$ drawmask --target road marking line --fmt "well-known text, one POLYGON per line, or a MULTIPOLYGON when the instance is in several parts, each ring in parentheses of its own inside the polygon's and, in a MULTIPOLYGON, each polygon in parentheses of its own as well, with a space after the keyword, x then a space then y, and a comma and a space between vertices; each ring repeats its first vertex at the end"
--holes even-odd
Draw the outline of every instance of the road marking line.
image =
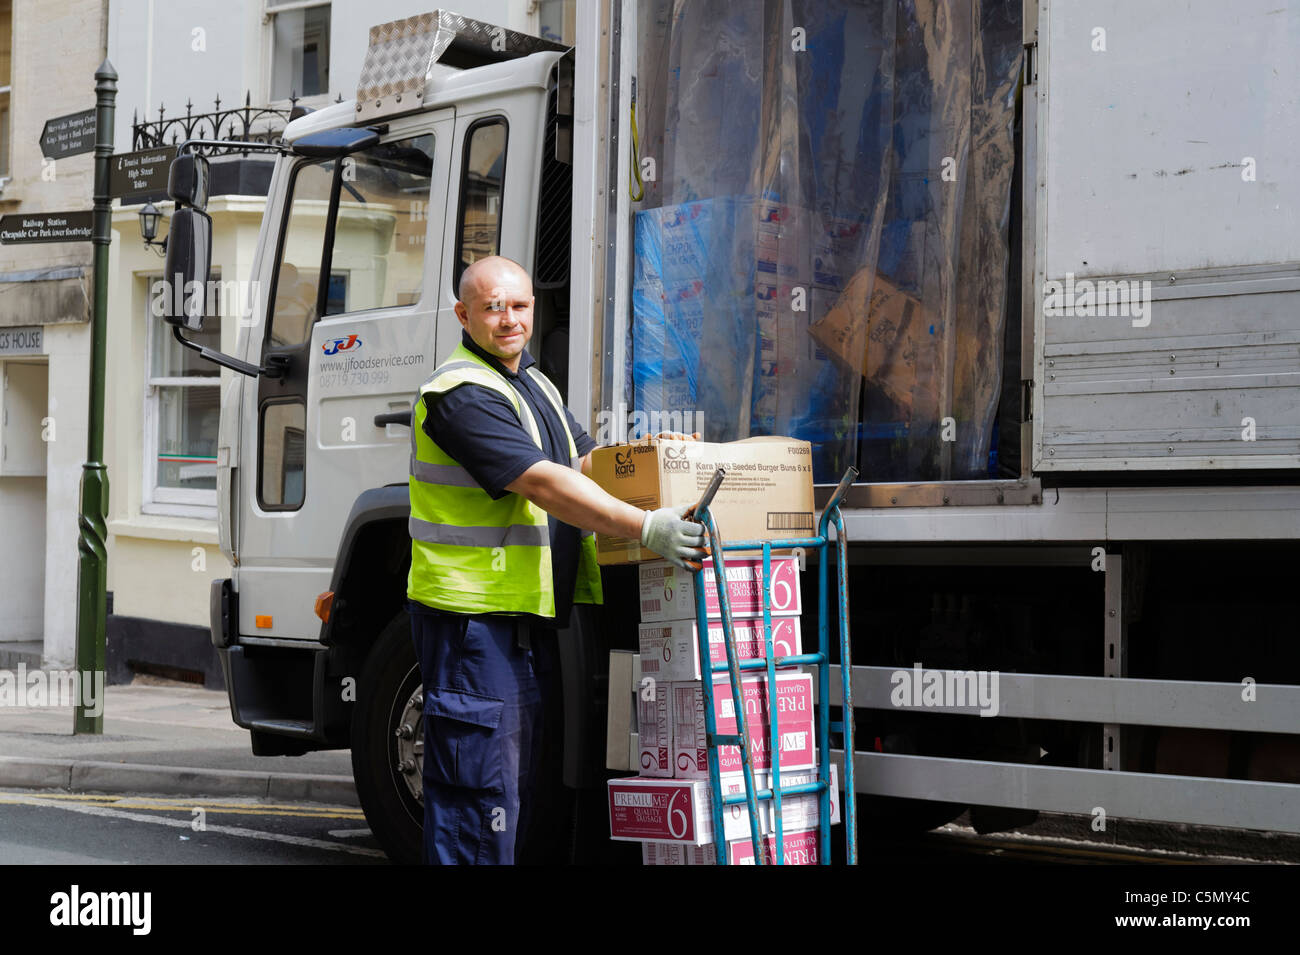
POLYGON ((263 804, 252 802, 215 802, 202 797, 187 799, 179 797, 131 797, 114 794, 45 793, 33 794, 32 798, 86 802, 94 800, 116 804, 128 799, 139 804, 132 808, 145 808, 150 805, 156 805, 161 809, 169 805, 187 809, 198 805, 205 808, 222 807, 245 808, 253 807, 271 812, 278 810, 283 810, 306 814, 350 815, 354 818, 364 818, 363 810, 344 807, 323 806, 319 807, 272 804, 263 804))
MULTIPOLYGON (((287 834, 263 832, 246 828, 221 825, 206 825, 202 832, 277 842, 303 847, 353 854, 376 858, 384 858, 386 854, 379 850, 287 834)), ((191 821, 121 811, 110 806, 96 805, 84 805, 33 798, 24 799, 0 798, 0 804, 23 805, 60 809, 103 818, 116 818, 189 830, 193 829, 191 821)))

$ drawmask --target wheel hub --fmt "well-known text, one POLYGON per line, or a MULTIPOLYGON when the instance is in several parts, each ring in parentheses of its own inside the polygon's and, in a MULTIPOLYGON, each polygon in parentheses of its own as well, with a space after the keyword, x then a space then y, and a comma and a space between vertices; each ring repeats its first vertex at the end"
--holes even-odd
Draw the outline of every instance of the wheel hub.
POLYGON ((413 798, 423 805, 423 788, 422 777, 424 744, 423 695, 422 686, 417 685, 398 715, 394 729, 396 756, 394 771, 406 786, 413 798))

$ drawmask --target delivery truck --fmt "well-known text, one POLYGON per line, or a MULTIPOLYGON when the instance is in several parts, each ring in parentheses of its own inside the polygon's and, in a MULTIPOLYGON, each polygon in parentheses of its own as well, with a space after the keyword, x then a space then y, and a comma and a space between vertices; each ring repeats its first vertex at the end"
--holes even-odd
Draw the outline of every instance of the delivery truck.
MULTIPOLYGON (((234 355, 200 344, 212 233, 204 208, 205 143, 185 143, 173 169, 167 276, 181 288, 166 316, 179 340, 225 366, 217 460, 220 542, 233 574, 211 585, 211 626, 235 719, 264 756, 350 747, 358 792, 373 833, 395 860, 417 859, 421 819, 422 695, 405 606, 411 399, 461 337, 452 306, 461 270, 492 252, 525 263, 536 286, 534 354, 589 432, 605 445, 684 424, 716 442, 774 433, 811 441, 818 507, 849 464, 862 473, 843 507, 849 542, 857 740, 856 777, 863 820, 927 828, 967 811, 987 831, 1053 811, 1096 839, 1115 818, 1300 833, 1300 603, 1293 578, 1300 554, 1300 230, 1294 225, 1300 8, 1285 0, 1209 4, 988 0, 721 3, 595 0, 578 4, 571 47, 441 11, 373 28, 356 96, 294 120, 267 150, 275 163, 234 355)), ((606 709, 632 688, 610 674, 609 651, 636 649, 636 568, 605 566, 605 606, 578 609, 562 636, 565 726, 558 848, 586 859, 623 858, 607 839, 603 782, 625 766, 606 709)))

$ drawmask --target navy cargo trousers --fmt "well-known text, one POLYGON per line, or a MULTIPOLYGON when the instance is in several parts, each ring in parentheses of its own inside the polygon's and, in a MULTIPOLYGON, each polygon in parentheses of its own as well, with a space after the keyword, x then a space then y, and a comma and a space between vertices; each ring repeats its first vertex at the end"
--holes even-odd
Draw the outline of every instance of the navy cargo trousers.
POLYGON ((546 733, 560 730, 546 726, 546 714, 559 702, 559 669, 555 630, 533 628, 511 616, 411 613, 412 633, 424 687, 424 817, 423 854, 426 864, 513 864, 526 843, 543 770, 541 758, 546 733))

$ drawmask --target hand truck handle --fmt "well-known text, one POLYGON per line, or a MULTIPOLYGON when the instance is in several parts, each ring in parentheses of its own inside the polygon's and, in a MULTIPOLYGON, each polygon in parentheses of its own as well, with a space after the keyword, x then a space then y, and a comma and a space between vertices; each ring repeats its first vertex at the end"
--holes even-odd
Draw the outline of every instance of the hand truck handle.
POLYGON ((725 469, 717 468, 714 473, 709 484, 698 501, 686 513, 686 519, 698 519, 698 515, 710 505, 725 476, 725 469))
POLYGON ((825 508, 825 511, 829 512, 837 507, 859 475, 858 469, 854 466, 850 466, 845 473, 832 495, 825 508))

